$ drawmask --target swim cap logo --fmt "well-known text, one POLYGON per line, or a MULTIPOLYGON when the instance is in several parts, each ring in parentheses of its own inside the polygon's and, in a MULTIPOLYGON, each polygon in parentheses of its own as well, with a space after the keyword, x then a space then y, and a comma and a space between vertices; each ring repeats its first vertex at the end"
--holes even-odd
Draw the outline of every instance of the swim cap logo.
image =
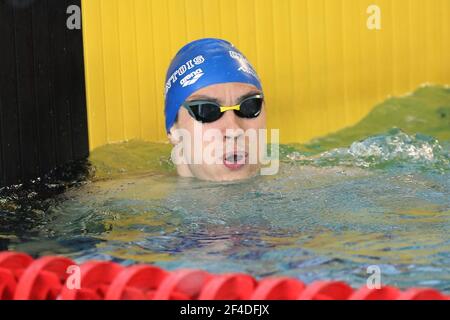
POLYGON ((189 74, 180 81, 180 84, 183 86, 181 87, 186 87, 195 83, 201 78, 204 74, 201 68, 200 68, 189 74))
MULTIPOLYGON (((192 69, 199 65, 203 64, 205 62, 205 58, 201 55, 199 55, 189 60, 182 65, 176 70, 174 71, 168 79, 165 86, 165 94, 166 96, 169 89, 177 82, 179 77, 183 76, 187 71, 192 69)), ((192 83, 194 83, 202 76, 197 74, 194 76, 198 76, 198 78, 192 83)), ((199 71, 197 69, 195 72, 199 71)))
POLYGON ((229 51, 230 57, 239 61, 240 65, 240 67, 236 70, 250 74, 254 77, 259 80, 259 78, 256 72, 251 65, 247 59, 241 54, 237 52, 233 51, 229 51))

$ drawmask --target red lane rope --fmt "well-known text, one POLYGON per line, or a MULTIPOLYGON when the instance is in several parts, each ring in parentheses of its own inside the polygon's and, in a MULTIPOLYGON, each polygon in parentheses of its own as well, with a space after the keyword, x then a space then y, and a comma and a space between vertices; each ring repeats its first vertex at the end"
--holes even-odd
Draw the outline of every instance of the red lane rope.
POLYGON ((365 286, 355 290, 346 283, 339 281, 317 281, 307 285, 297 279, 284 277, 268 277, 258 281, 250 275, 241 273, 213 274, 201 270, 183 269, 170 272, 155 266, 142 264, 125 267, 117 263, 106 261, 90 261, 79 265, 67 258, 55 256, 47 256, 35 260, 24 252, 0 252, 0 300, 137 300, 301 300, 450 300, 450 296, 445 295, 437 290, 429 288, 411 288, 404 291, 394 287, 386 286, 379 289, 370 289, 365 286))

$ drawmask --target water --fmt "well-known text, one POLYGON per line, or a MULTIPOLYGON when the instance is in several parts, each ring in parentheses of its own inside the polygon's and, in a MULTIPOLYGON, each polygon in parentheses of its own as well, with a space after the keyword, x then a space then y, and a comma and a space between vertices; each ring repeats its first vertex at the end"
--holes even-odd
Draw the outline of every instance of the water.
MULTIPOLYGON (((239 182, 217 183, 177 178, 167 159, 168 146, 136 142, 113 146, 93 155, 91 160, 95 165, 86 174, 90 179, 71 175, 56 182, 47 180, 5 191, 0 199, 0 249, 24 251, 34 255, 63 254, 80 262, 93 259, 108 259, 127 264, 138 262, 153 263, 168 269, 199 268, 217 273, 241 271, 260 277, 272 275, 287 275, 308 282, 320 279, 341 279, 358 288, 366 283, 368 265, 378 265, 381 270, 383 283, 401 287, 428 286, 450 293, 450 142, 446 138, 450 129, 445 117, 437 119, 445 122, 426 126, 433 135, 423 129, 414 133, 392 127, 379 133, 365 132, 365 139, 354 138, 355 133, 341 132, 303 146, 290 145, 281 147, 282 163, 277 176, 262 176, 239 182), (121 163, 110 154, 133 154, 132 164, 121 163), (354 137, 350 144, 345 142, 349 136, 354 137), (105 159, 116 159, 108 164, 105 159)), ((436 110, 445 110, 439 99, 436 110)))

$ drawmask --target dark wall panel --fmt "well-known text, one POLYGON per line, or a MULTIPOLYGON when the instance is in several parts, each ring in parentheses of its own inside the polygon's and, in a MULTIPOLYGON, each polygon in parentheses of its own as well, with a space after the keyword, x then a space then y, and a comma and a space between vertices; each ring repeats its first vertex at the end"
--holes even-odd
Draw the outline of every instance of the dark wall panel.
MULTIPOLYGON (((73 157, 77 158, 84 157, 89 148, 88 143, 88 139, 87 112, 79 112, 79 105, 86 105, 86 99, 84 73, 84 58, 83 53, 79 53, 80 48, 83 48, 83 43, 82 32, 73 32, 65 27, 66 34, 67 54, 67 59, 68 73, 70 77, 70 81, 73 85, 69 91, 69 95, 72 130, 72 147, 73 157)), ((71 0, 66 0, 66 7, 69 7, 74 2, 71 0)))
POLYGON ((12 183, 22 176, 20 145, 20 137, 17 94, 17 80, 15 48, 15 36, 14 9, 5 2, 0 0, 0 42, 1 46, 0 55, 0 127, 2 142, 2 156, 1 161, 2 173, 1 177, 3 178, 0 185, 7 183, 12 183))
POLYGON ((56 166, 63 165, 72 160, 79 160, 88 156, 88 143, 84 72, 82 30, 69 30, 66 26, 67 15, 66 10, 71 5, 81 6, 80 0, 0 0, 0 73, 0 186, 23 182, 43 175, 56 166))
POLYGON ((32 177, 38 175, 39 171, 37 137, 38 139, 38 120, 35 103, 34 77, 33 44, 32 14, 30 6, 18 10, 14 10, 15 53, 17 86, 17 102, 19 121, 19 135, 22 173, 24 177, 32 177))
POLYGON ((47 6, 47 1, 37 1, 32 8, 32 17, 34 64, 36 67, 34 75, 37 113, 40 133, 38 142, 39 148, 39 156, 40 170, 47 171, 56 166, 56 143, 55 145, 56 133, 54 120, 54 106, 51 98, 53 93, 53 78, 50 73, 51 67, 51 59, 49 53, 52 47, 49 38, 49 30, 52 26, 49 22, 47 6))

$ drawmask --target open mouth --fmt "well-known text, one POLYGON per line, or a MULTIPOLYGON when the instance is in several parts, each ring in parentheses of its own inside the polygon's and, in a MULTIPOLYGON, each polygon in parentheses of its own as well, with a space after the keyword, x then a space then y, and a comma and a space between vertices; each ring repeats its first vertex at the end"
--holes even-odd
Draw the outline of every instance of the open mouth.
POLYGON ((236 170, 240 168, 246 164, 246 161, 248 156, 246 152, 240 151, 236 151, 228 153, 224 157, 224 165, 228 168, 232 170, 236 170))

